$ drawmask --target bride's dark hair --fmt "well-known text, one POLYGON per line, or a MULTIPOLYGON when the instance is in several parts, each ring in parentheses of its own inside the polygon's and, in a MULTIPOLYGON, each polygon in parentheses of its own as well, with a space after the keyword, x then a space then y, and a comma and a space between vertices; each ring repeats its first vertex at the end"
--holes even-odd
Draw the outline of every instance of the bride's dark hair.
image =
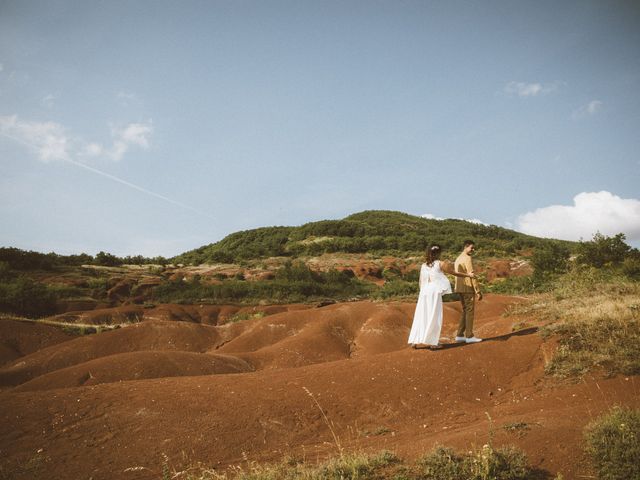
POLYGON ((432 266, 435 261, 435 260, 439 259, 441 252, 441 248, 438 244, 434 244, 427 248, 426 253, 426 263, 428 266, 432 266))

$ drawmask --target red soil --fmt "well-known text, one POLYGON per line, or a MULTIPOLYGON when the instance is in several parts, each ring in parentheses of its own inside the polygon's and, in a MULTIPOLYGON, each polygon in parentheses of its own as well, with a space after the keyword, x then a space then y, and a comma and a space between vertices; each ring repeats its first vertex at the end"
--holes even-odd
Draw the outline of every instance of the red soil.
POLYGON ((244 313, 253 314, 261 312, 265 315, 269 315, 286 311, 301 310, 311 308, 311 306, 302 304, 254 306, 218 305, 190 305, 165 304, 155 307, 148 308, 141 305, 128 305, 83 311, 70 311, 50 318, 54 320, 75 323, 109 325, 136 322, 147 320, 155 320, 178 321, 215 325, 226 322, 231 316, 244 313))
POLYGON ((43 348, 74 338, 73 335, 64 333, 60 328, 38 323, 6 319, 0 319, 0 366, 1 366, 22 356, 27 355, 43 348))
MULTIPOLYGON (((160 479, 164 454, 177 470, 199 462, 219 469, 249 460, 274 462, 291 453, 311 460, 337 454, 336 444, 315 399, 321 406, 345 449, 371 451, 390 449, 407 458, 419 457, 438 443, 465 450, 486 443, 493 427, 495 444, 514 444, 525 450, 534 466, 575 479, 589 473, 581 454, 582 429, 594 417, 615 405, 640 406, 638 378, 589 379, 579 384, 558 384, 546 378, 543 371, 550 349, 532 329, 511 333, 513 321, 502 316, 505 308, 517 299, 489 294, 478 306, 476 334, 488 340, 476 345, 450 345, 439 351, 410 348, 406 345, 414 304, 361 302, 290 311, 235 323, 203 325, 186 321, 151 320, 112 331, 58 343, 15 360, 0 370, 0 378, 7 387, 0 395, 0 476, 19 479, 160 479), (502 426, 524 421, 531 427, 520 436, 507 432, 502 426)), ((443 338, 455 335, 459 303, 447 303, 443 338)))

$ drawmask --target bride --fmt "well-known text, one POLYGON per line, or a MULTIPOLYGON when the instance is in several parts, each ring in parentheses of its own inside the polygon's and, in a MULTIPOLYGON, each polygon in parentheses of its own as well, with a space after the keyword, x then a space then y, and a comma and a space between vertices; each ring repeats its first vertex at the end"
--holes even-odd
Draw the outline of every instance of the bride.
POLYGON ((451 285, 445 274, 446 273, 461 277, 474 277, 473 272, 469 273, 456 272, 448 267, 444 273, 440 259, 442 249, 439 245, 435 244, 427 249, 426 256, 426 261, 421 267, 419 281, 420 290, 408 341, 415 349, 418 343, 429 345, 431 349, 441 348, 439 341, 443 320, 443 314, 442 295, 451 293, 451 285))

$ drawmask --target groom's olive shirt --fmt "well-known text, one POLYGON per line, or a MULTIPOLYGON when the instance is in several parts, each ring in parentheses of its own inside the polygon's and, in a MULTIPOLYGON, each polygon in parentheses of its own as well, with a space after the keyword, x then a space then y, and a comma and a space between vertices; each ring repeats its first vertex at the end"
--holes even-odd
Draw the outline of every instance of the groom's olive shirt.
MULTIPOLYGON (((476 278, 462 277, 455 276, 455 284, 454 291, 458 293, 479 293, 480 290, 478 282, 476 278)), ((456 272, 465 273, 469 273, 473 271, 473 266, 471 256, 462 251, 455 261, 454 267, 456 272)))

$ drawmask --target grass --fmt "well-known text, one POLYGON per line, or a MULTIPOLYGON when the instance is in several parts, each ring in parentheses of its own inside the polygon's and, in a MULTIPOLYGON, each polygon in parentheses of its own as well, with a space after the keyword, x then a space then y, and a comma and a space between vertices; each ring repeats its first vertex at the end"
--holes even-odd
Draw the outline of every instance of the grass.
MULTIPOLYGON (((448 447, 436 446, 431 452, 414 462, 407 462, 388 451, 383 451, 377 454, 355 453, 341 455, 319 464, 308 463, 301 459, 287 458, 275 465, 263 465, 253 462, 224 471, 219 471, 202 467, 194 467, 181 471, 172 473, 170 478, 187 480, 437 480, 530 480, 550 478, 547 472, 531 468, 524 453, 512 446, 495 449, 489 445, 484 446, 461 455, 448 447)), ((163 471, 167 471, 165 463, 163 471)))
POLYGON ((11 320, 32 323, 42 324, 57 327, 68 333, 75 335, 83 335, 103 332, 119 328, 126 324, 100 325, 76 323, 64 322, 45 319, 34 319, 7 314, 0 314, 0 321, 5 320, 11 320))
POLYGON ((540 473, 529 467, 525 454, 516 448, 511 446, 495 448, 489 444, 461 455, 446 447, 438 446, 429 454, 420 460, 425 479, 450 480, 456 479, 475 480, 524 480, 536 478, 540 478, 540 473))
POLYGON ((612 275, 605 270, 599 271, 592 269, 578 269, 559 278, 549 292, 532 296, 529 301, 513 308, 509 314, 524 315, 544 324, 540 331, 544 338, 557 338, 559 343, 557 351, 546 367, 547 374, 560 378, 578 378, 591 371, 602 370, 607 377, 620 373, 628 375, 640 373, 640 283, 612 275))
POLYGON ((600 480, 640 480, 640 410, 616 407, 609 412, 590 423, 585 430, 586 452, 590 458, 600 480))
POLYGON ((240 312, 233 315, 228 319, 226 323, 234 323, 253 319, 264 318, 267 314, 263 311, 253 312, 240 312))

